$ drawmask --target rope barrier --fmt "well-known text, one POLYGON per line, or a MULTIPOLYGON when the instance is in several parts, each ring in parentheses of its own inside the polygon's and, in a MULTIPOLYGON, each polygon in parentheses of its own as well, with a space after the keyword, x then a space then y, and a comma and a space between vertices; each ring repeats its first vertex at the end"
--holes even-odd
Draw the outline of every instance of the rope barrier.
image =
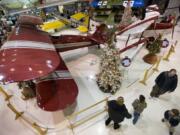
MULTIPOLYGON (((8 104, 7 105, 10 110, 14 113, 15 113, 16 117, 15 115, 15 120, 21 119, 22 120, 32 127, 39 135, 46 135, 50 129, 51 130, 54 132, 57 132, 52 130, 58 130, 55 128, 46 128, 41 126, 32 120, 29 119, 24 116, 25 112, 19 112, 12 104, 9 100, 12 95, 10 95, 4 90, 0 86, 0 91, 2 92, 5 97, 6 100, 7 98, 9 99, 4 101, 8 101, 8 104)), ((106 109, 104 109, 101 111, 97 113, 96 114, 84 119, 82 119, 73 123, 70 122, 70 118, 71 119, 77 116, 82 113, 87 111, 96 106, 104 102, 107 102, 109 98, 110 97, 108 97, 104 99, 84 109, 76 113, 75 113, 68 117, 67 118, 68 121, 70 126, 69 126, 72 131, 73 134, 75 134, 73 129, 96 117, 105 112, 106 112, 106 109)))
POLYGON ((5 95, 5 101, 9 101, 12 96, 13 95, 9 95, 6 91, 5 92, 1 86, 0 88, 0 92, 3 93, 4 97, 5 95))
POLYGON ((9 100, 12 96, 13 95, 9 95, 5 90, 4 91, 2 87, 0 87, 0 91, 2 92, 5 97, 5 101, 8 101, 7 107, 14 113, 15 113, 16 117, 15 115, 15 120, 17 120, 21 118, 23 120, 38 132, 39 135, 46 135, 46 134, 48 130, 48 129, 43 130, 39 125, 34 122, 32 122, 23 116, 24 112, 20 112, 11 104, 9 100))
POLYGON ((12 111, 16 114, 15 120, 16 120, 22 116, 24 112, 20 112, 16 110, 14 106, 10 103, 7 104, 7 105, 11 110, 12 111))
POLYGON ((108 97, 104 99, 86 108, 80 111, 75 113, 70 116, 66 117, 69 118, 71 118, 76 116, 94 107, 98 105, 99 104, 104 103, 102 102, 108 101, 108 97))
POLYGON ((74 132, 73 129, 91 120, 103 113, 107 111, 107 109, 106 108, 99 112, 89 117, 83 118, 82 119, 77 121, 73 123, 70 122, 71 119, 77 116, 82 113, 87 111, 96 106, 104 102, 107 102, 109 98, 110 97, 108 97, 104 99, 91 106, 84 109, 76 113, 75 113, 68 117, 67 118, 69 122, 70 126, 69 128, 74 132))
POLYGON ((150 70, 151 72, 152 67, 153 69, 153 70, 151 74, 149 75, 152 75, 155 71, 158 72, 159 71, 158 67, 159 68, 160 63, 162 60, 162 58, 164 59, 163 60, 168 61, 169 61, 169 58, 174 51, 175 53, 175 48, 177 45, 178 41, 177 40, 173 46, 172 44, 167 54, 164 58, 162 57, 159 58, 158 57, 158 61, 148 69, 146 70, 145 71, 143 78, 141 81, 138 81, 144 85, 147 85, 146 82, 148 80, 149 76, 148 77, 150 70))

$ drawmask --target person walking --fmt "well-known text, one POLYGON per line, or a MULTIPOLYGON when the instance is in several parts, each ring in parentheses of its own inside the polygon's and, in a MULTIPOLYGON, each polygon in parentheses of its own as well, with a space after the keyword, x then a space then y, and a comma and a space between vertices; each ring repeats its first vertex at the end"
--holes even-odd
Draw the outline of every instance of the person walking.
POLYGON ((114 100, 108 101, 107 105, 108 107, 108 112, 109 118, 105 121, 105 125, 108 126, 112 120, 114 123, 114 129, 118 129, 120 127, 119 123, 120 123, 125 120, 123 119, 126 118, 130 119, 132 117, 131 114, 130 115, 124 103, 124 98, 122 97, 118 97, 117 100, 114 100))
POLYGON ((172 92, 176 89, 178 81, 178 78, 176 73, 177 73, 176 69, 171 69, 171 70, 160 73, 158 77, 157 77, 155 81, 155 85, 154 85, 152 90, 150 94, 151 97, 155 97, 157 98, 161 95, 166 93, 167 92, 172 92))
POLYGON ((145 100, 145 98, 142 94, 141 96, 140 94, 139 99, 135 99, 135 100, 132 104, 134 110, 133 117, 134 117, 133 120, 133 124, 136 124, 141 114, 147 106, 147 104, 145 100))
POLYGON ((173 110, 169 110, 165 111, 164 115, 164 119, 163 117, 162 122, 164 122, 168 125, 169 129, 169 135, 173 135, 175 130, 175 127, 178 126, 178 125, 180 121, 180 114, 178 109, 171 109, 173 110))

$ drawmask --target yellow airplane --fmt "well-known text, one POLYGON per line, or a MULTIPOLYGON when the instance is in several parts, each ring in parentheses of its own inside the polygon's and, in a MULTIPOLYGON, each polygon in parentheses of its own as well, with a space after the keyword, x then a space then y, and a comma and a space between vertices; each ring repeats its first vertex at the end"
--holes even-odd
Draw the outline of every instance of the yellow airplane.
POLYGON ((64 17, 59 17, 59 20, 56 20, 48 22, 44 22, 44 24, 40 26, 43 31, 50 32, 55 30, 59 30, 65 28, 67 24, 68 25, 73 25, 74 23, 77 27, 76 29, 83 33, 88 32, 89 18, 90 17, 86 14, 79 12, 81 13, 77 13, 71 16, 70 19, 62 18, 64 17))

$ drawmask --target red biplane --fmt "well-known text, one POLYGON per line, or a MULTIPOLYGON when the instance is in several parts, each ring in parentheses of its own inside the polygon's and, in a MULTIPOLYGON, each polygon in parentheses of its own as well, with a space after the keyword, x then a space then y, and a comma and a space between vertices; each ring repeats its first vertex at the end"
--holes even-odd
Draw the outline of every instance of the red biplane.
POLYGON ((94 34, 86 36, 74 36, 70 35, 66 36, 61 36, 57 38, 53 38, 49 36, 49 34, 38 29, 36 26, 42 23, 41 19, 37 17, 24 15, 19 18, 18 24, 9 37, 7 42, 5 42, 0 51, 0 77, 1 81, 6 82, 17 82, 38 79, 38 81, 36 85, 36 89, 38 105, 43 109, 49 111, 53 111, 65 108, 68 105, 72 104, 75 100, 78 94, 78 88, 74 80, 70 74, 67 67, 62 59, 58 54, 59 51, 64 51, 69 50, 96 45, 103 43, 107 40, 107 34, 104 30, 106 25, 99 26, 94 34))
MULTIPOLYGON (((44 110, 49 111, 54 111, 65 108, 75 102, 78 94, 78 87, 76 83, 70 73, 65 63, 58 53, 69 50, 103 44, 108 40, 109 36, 106 30, 107 26, 103 24, 98 26, 94 34, 90 34, 86 36, 74 35, 63 35, 56 37, 52 37, 47 33, 40 30, 37 26, 43 23, 41 18, 32 16, 23 15, 19 17, 18 24, 9 37, 7 42, 5 42, 0 51, 0 80, 3 82, 16 82, 32 80, 36 80, 36 94, 38 106, 44 110)), ((152 14, 144 20, 135 23, 125 28, 120 31, 121 35, 126 35, 133 32, 138 33, 142 32, 150 26, 157 18, 159 14, 158 13, 152 14), (140 27, 141 24, 145 24, 143 28, 140 27)), ((123 52, 130 48, 137 46, 142 43, 146 42, 146 39, 141 39, 141 37, 138 41, 128 46, 126 43, 125 47, 121 48, 120 52, 123 52)))

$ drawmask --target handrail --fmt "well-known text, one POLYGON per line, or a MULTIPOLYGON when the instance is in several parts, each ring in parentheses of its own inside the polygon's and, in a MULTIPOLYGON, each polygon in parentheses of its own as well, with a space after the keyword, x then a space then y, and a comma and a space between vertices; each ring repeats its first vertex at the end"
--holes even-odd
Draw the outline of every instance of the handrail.
POLYGON ((12 96, 13 95, 9 95, 6 91, 5 92, 1 86, 0 87, 0 92, 2 92, 5 97, 5 101, 9 101, 9 100, 12 96))
MULTIPOLYGON (((56 132, 57 132, 58 128, 57 127, 53 128, 45 127, 41 126, 35 122, 33 122, 33 117, 32 120, 29 118, 28 119, 25 115, 25 114, 24 110, 23 112, 19 112, 12 104, 11 102, 10 104, 10 100, 5 100, 8 101, 7 106, 13 113, 15 113, 16 116, 15 119, 16 120, 21 118, 23 120, 34 129, 36 130, 38 134, 42 135, 46 135, 47 133, 51 133, 47 131, 56 132)), ((73 117, 74 117, 94 107, 106 101, 108 101, 108 98, 110 97, 106 97, 106 98, 86 108, 76 113, 75 113, 68 117, 67 118, 69 122, 70 126, 71 129, 74 134, 73 129, 74 128, 94 118, 107 111, 105 110, 107 109, 104 109, 101 111, 92 116, 87 118, 88 119, 84 119, 84 118, 74 123, 71 123, 69 120, 73 117)), ((0 91, 2 91, 2 92, 5 97, 5 99, 10 96, 2 87, 0 87, 0 91)), ((12 98, 12 95, 11 96, 12 98)))
POLYGON ((83 118, 73 123, 70 122, 70 118, 71 119, 76 116, 77 116, 82 113, 100 104, 106 101, 107 102, 109 98, 110 97, 106 97, 106 98, 88 107, 78 112, 73 114, 66 118, 68 119, 70 126, 70 128, 72 131, 74 135, 74 130, 73 129, 89 121, 90 120, 91 120, 103 113, 107 111, 107 109, 106 108, 99 112, 94 114, 95 115, 91 115, 93 116, 83 118))
POLYGON ((2 87, 0 87, 0 91, 2 92, 5 97, 5 101, 8 101, 7 107, 14 113, 15 113, 16 116, 15 119, 16 120, 20 118, 23 120, 32 127, 41 135, 45 135, 47 133, 48 129, 47 127, 47 129, 43 128, 46 130, 43 130, 39 125, 34 122, 32 122, 25 117, 23 116, 24 112, 20 112, 11 104, 9 100, 12 96, 13 95, 9 95, 5 90, 4 91, 2 87))
POLYGON ((94 107, 103 102, 108 100, 109 97, 106 97, 106 98, 88 107, 78 112, 71 114, 73 115, 68 116, 68 118, 71 118, 76 116, 94 107))
POLYGON ((12 111, 16 114, 15 120, 16 120, 23 115, 24 112, 18 112, 13 105, 9 102, 7 105, 11 110, 12 111))
POLYGON ((80 120, 74 124, 73 123, 73 128, 75 128, 83 124, 88 121, 93 119, 94 118, 95 118, 101 114, 107 111, 106 110, 105 108, 104 110, 103 110, 88 118, 84 120, 82 120, 84 119, 80 120))
POLYGON ((20 118, 25 121, 25 122, 31 126, 41 135, 45 135, 46 134, 48 129, 42 130, 44 129, 40 129, 42 128, 34 122, 32 122, 23 116, 24 112, 21 112, 17 111, 17 109, 10 103, 7 104, 7 105, 11 110, 12 111, 16 114, 15 120, 19 119, 20 118))

